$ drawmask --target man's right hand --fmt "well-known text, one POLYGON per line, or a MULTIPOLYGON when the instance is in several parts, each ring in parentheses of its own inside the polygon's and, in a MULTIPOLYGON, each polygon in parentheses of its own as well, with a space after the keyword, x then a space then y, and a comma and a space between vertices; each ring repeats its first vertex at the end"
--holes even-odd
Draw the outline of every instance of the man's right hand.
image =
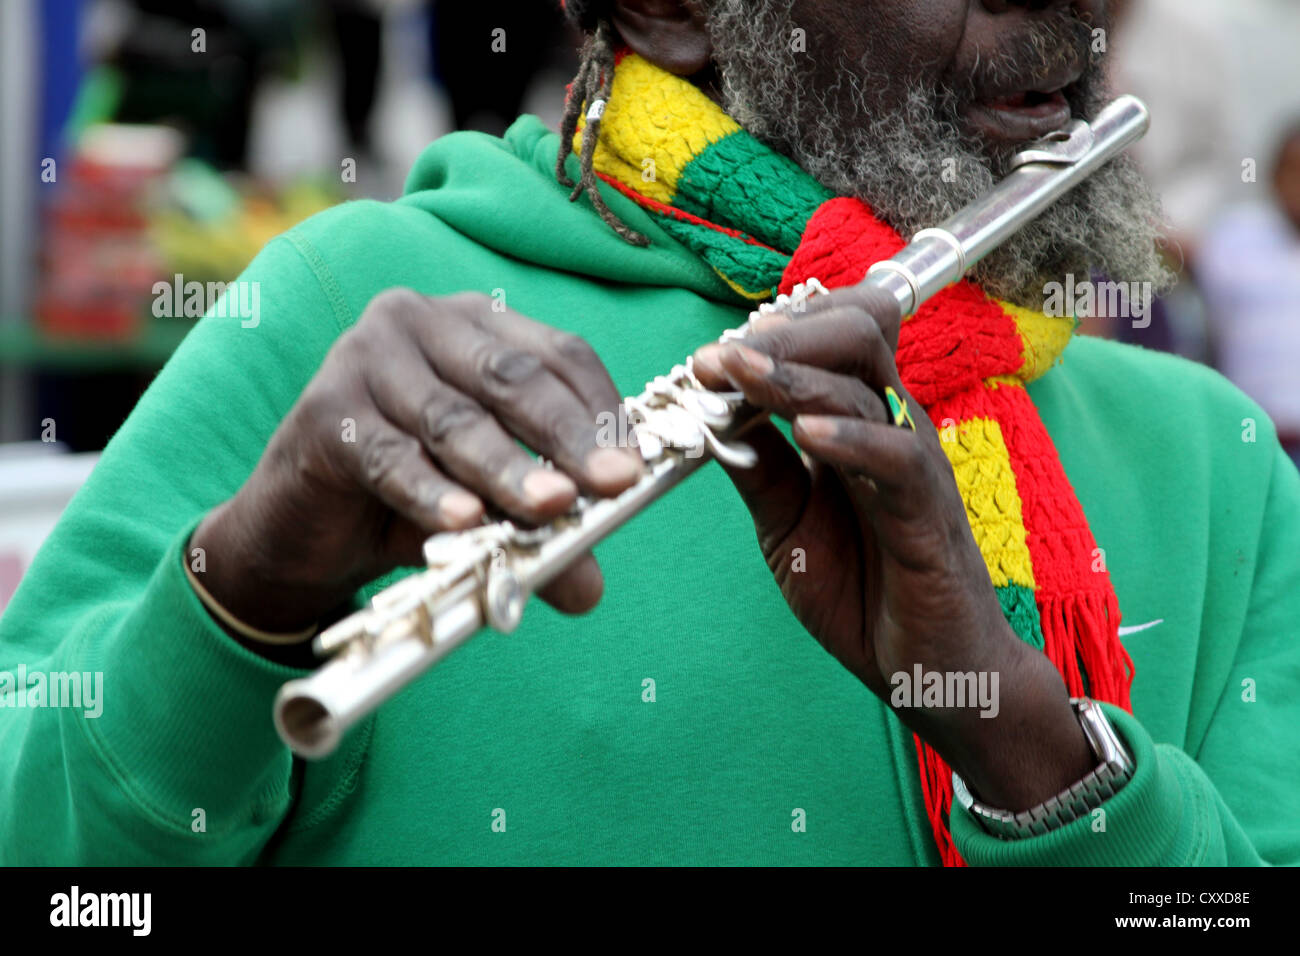
MULTIPOLYGON (((525 523, 541 523, 568 510, 579 492, 606 497, 626 489, 643 473, 637 449, 597 447, 597 423, 602 412, 617 413, 620 397, 601 361, 583 340, 494 305, 495 300, 474 292, 433 299, 404 288, 376 295, 354 328, 335 342, 319 370, 272 437, 254 472, 235 496, 211 512, 197 528, 188 547, 204 549, 206 570, 200 578, 215 600, 246 624, 270 632, 294 632, 319 621, 362 585, 396 566, 423 565, 421 542, 433 533, 478 525, 487 505, 525 523), (555 469, 543 468, 517 441, 551 460, 555 469)), ((594 558, 587 554, 556 579, 540 595, 560 610, 577 613, 593 607, 601 595, 602 579, 594 558)))

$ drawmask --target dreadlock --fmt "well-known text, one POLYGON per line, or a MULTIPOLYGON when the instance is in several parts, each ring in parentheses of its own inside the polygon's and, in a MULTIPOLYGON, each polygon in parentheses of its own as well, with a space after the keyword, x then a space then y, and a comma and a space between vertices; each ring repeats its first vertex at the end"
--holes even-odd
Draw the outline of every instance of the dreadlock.
POLYGON ((594 157, 603 113, 611 91, 615 64, 614 30, 608 19, 601 17, 587 34, 582 50, 579 69, 566 98, 560 133, 560 147, 556 164, 556 178, 563 186, 572 187, 570 202, 585 193, 602 220, 627 242, 637 246, 649 245, 648 237, 628 227, 606 204, 598 189, 598 182, 594 169, 594 157), (575 184, 568 175, 564 165, 585 104, 587 111, 580 152, 580 180, 575 184))

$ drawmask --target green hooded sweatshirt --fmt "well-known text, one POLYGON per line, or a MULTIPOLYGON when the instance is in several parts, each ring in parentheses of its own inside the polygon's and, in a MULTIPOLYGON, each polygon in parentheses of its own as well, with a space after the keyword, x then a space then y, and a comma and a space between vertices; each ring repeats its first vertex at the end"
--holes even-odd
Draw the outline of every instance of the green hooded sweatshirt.
MULTIPOLYGON (((260 288, 260 321, 206 315, 152 384, 39 554, 0 623, 0 809, 0 864, 936 864, 910 735, 883 704, 824 651, 789 612, 758 550, 751 519, 720 467, 708 466, 597 548, 608 586, 596 611, 571 619, 533 601, 514 635, 482 634, 381 708, 323 762, 296 761, 272 730, 271 703, 280 684, 301 672, 265 661, 233 642, 209 616, 185 580, 182 551, 201 516, 235 493, 330 347, 381 290, 404 285, 434 296, 475 289, 590 341, 626 395, 744 318, 746 308, 713 272, 614 190, 606 201, 653 244, 631 248, 553 179, 558 138, 533 117, 522 117, 502 140, 465 132, 440 138, 420 158, 398 202, 349 201, 272 240, 241 278, 260 288), (19 673, 103 675, 95 707, 67 707, 16 686, 19 673)), ((958 807, 951 820, 960 851, 970 864, 1233 865, 1300 862, 1300 480, 1261 410, 1213 371, 1169 356, 1079 337, 1030 392, 1061 455, 1113 578, 1136 671, 1132 716, 1107 708, 1136 761, 1136 777, 1098 813, 1041 837, 1005 843, 987 835, 958 807)))

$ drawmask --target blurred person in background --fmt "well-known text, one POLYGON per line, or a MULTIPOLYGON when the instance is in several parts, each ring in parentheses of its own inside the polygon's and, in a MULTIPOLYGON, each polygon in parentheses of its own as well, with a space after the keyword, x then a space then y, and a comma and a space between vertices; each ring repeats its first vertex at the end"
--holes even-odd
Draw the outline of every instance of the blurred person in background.
MULTIPOLYGON (((1271 202, 1256 195, 1269 180, 1268 158, 1276 153, 1279 134, 1293 116, 1300 115, 1300 60, 1295 54, 1296 37, 1300 36, 1300 4, 1285 0, 1120 0, 1112 4, 1118 15, 1112 40, 1112 78, 1117 87, 1144 97, 1153 111, 1152 129, 1133 151, 1160 198, 1172 231, 1165 258, 1180 278, 1176 286, 1154 306, 1150 324, 1143 328, 1107 317, 1085 320, 1085 329, 1138 344, 1176 352, 1223 368, 1250 393, 1261 397, 1277 360, 1257 351, 1250 357, 1239 346, 1241 320, 1230 300, 1210 301, 1211 284, 1221 297, 1227 278, 1218 257, 1225 231, 1250 245, 1278 246, 1279 222, 1264 211, 1271 202), (1247 366, 1257 360, 1262 369, 1258 374, 1247 366), (1205 247, 1213 241, 1216 252, 1212 258, 1205 247), (1215 273, 1204 282, 1203 269, 1215 273)), ((1274 287, 1288 285, 1281 273, 1246 268, 1274 287)), ((1282 409, 1276 396, 1264 403, 1282 409)))
POLYGON ((370 156, 372 149, 369 125, 376 101, 381 67, 383 21, 377 0, 328 0, 326 7, 333 40, 341 68, 340 103, 347 145, 350 152, 370 156))
POLYGON ((554 7, 544 0, 506 4, 436 0, 431 4, 430 41, 435 77, 448 94, 452 107, 454 128, 484 131, 499 136, 520 112, 532 82, 549 63, 558 63, 571 73, 573 35, 565 29, 564 21, 555 15, 554 7))
POLYGON ((1159 198, 1170 230, 1169 238, 1191 260, 1208 224, 1227 202, 1239 159, 1233 145, 1239 139, 1233 114, 1240 95, 1238 77, 1223 40, 1226 29, 1221 12, 1179 0, 1121 0, 1113 3, 1117 17, 1112 40, 1111 80, 1114 86, 1140 96, 1152 110, 1151 130, 1134 146, 1134 155, 1159 198))
POLYGON ((1088 331, 1206 362, 1209 356, 1204 308, 1194 279, 1197 251, 1207 224, 1227 202, 1237 161, 1231 146, 1237 140, 1234 119, 1239 87, 1223 40, 1226 27, 1220 10, 1181 0, 1112 0, 1116 24, 1108 41, 1111 84, 1143 98, 1153 113, 1150 131, 1133 149, 1133 154, 1159 198, 1170 232, 1161 245, 1166 262, 1178 275, 1177 285, 1154 303, 1151 313, 1138 324, 1116 316, 1100 316, 1083 320, 1088 331))
POLYGON ((1288 453, 1300 464, 1300 121, 1283 133, 1270 172, 1259 185, 1267 194, 1254 203, 1237 203, 1211 225, 1198 258, 1198 274, 1213 316, 1216 350, 1220 369, 1268 412, 1288 453))
POLYGON ((262 76, 277 59, 282 60, 294 42, 294 18, 301 10, 298 0, 103 0, 97 22, 108 25, 108 36, 101 38, 103 62, 114 69, 112 119, 122 123, 149 123, 167 121, 191 137, 190 152, 222 169, 241 169, 247 165, 248 137, 255 93, 262 76))

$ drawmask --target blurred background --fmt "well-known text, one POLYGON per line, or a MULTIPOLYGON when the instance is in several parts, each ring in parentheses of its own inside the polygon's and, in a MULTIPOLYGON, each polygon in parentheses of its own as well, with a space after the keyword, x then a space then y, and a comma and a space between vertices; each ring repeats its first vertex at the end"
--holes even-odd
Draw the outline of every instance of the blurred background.
MULTIPOLYGON (((233 280, 268 239, 322 208, 351 198, 395 198, 414 159, 432 139, 459 127, 500 133, 520 111, 558 125, 565 85, 576 68, 575 42, 552 0, 0 0, 0 611, 43 537, 106 443, 195 319, 182 308, 158 309, 155 282, 233 280)), ((1106 43, 1114 85, 1147 99, 1155 121, 1136 155, 1164 200, 1174 236, 1165 251, 1181 282, 1146 321, 1104 314, 1086 319, 1082 330, 1180 354, 1219 368, 1269 411, 1292 454, 1300 455, 1300 219, 1300 0, 1112 0, 1120 15, 1106 43)))

